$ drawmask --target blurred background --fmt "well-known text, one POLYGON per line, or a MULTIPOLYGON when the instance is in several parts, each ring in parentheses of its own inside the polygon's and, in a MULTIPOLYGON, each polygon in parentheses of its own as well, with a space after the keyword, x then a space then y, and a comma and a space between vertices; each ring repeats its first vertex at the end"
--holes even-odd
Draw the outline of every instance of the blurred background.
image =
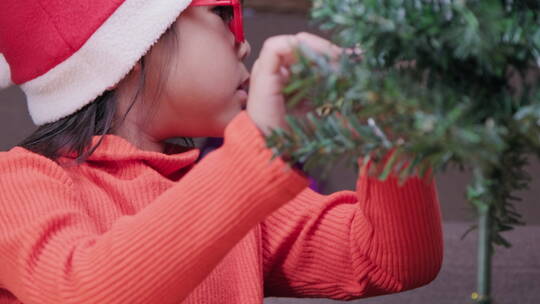
MULTIPOLYGON (((445 243, 445 254, 443 267, 439 276, 433 283, 418 289, 398 294, 352 301, 354 303, 382 304, 401 303, 471 303, 470 296, 475 289, 476 273, 476 232, 471 233, 461 241, 461 236, 474 222, 473 209, 468 206, 464 198, 465 187, 470 179, 470 172, 462 172, 457 169, 450 169, 437 176, 437 185, 444 223, 445 243)), ((517 193, 524 200, 516 205, 528 225, 504 234, 513 245, 511 249, 497 248, 494 258, 494 263, 492 293, 498 304, 540 304, 540 203, 540 162, 531 156, 528 171, 533 180, 528 191, 517 193)), ((245 25, 247 38, 252 45, 252 54, 247 60, 247 64, 250 69, 255 60, 265 39, 273 35, 288 34, 306 31, 330 38, 327 34, 319 31, 309 21, 308 10, 310 0, 247 0, 245 12, 245 25)), ((16 86, 0 92, 0 151, 9 150, 35 129, 27 112, 24 93, 16 86)), ((326 194, 345 189, 354 190, 357 174, 352 169, 337 165, 326 181, 314 176, 319 185, 319 191, 326 194)), ((281 303, 341 303, 326 299, 305 299, 267 298, 264 302, 268 304, 281 303)), ((204 144, 207 139, 198 139, 196 143, 204 144)))

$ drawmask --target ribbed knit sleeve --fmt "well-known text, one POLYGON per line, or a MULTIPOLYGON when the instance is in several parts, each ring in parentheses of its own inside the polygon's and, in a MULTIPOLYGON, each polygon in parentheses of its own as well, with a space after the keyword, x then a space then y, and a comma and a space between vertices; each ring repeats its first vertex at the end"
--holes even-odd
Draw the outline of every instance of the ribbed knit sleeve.
POLYGON ((268 215, 293 198, 309 184, 307 178, 290 168, 279 158, 271 161, 271 151, 265 147, 264 140, 246 113, 242 112, 227 126, 224 146, 211 153, 193 167, 182 179, 136 214, 118 218, 106 233, 97 233, 96 220, 87 211, 86 204, 100 204, 99 201, 82 202, 74 196, 73 184, 63 169, 47 159, 19 148, 0 155, 0 287, 10 290, 25 304, 40 303, 180 303, 211 271, 238 241, 268 215))
POLYGON ((307 189, 293 200, 276 211, 261 224, 262 229, 265 287, 265 297, 319 297, 346 300, 397 292, 425 285, 436 277, 442 264, 443 247, 440 211, 434 182, 423 181, 417 177, 410 178, 400 187, 395 176, 390 176, 385 182, 369 177, 362 171, 357 182, 356 191, 341 191, 325 196, 307 189))

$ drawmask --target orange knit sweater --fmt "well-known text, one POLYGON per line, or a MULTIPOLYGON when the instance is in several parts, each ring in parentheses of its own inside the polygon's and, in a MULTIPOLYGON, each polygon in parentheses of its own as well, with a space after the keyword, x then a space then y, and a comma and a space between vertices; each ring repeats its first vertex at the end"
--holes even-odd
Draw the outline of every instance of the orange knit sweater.
POLYGON ((106 135, 102 144, 86 163, 80 166, 62 167, 50 160, 19 147, 0 154, 0 303, 225 303, 260 303, 268 296, 304 297, 321 297, 344 300, 395 292, 418 287, 431 281, 439 271, 442 258, 442 239, 439 209, 435 187, 414 177, 399 188, 393 176, 383 183, 363 175, 357 180, 357 192, 343 191, 325 196, 306 188, 309 180, 298 171, 292 170, 279 158, 270 161, 272 153, 265 145, 264 139, 245 111, 241 113, 226 127, 224 145, 196 163, 200 152, 196 149, 174 154, 165 154, 139 150, 118 136, 106 135))

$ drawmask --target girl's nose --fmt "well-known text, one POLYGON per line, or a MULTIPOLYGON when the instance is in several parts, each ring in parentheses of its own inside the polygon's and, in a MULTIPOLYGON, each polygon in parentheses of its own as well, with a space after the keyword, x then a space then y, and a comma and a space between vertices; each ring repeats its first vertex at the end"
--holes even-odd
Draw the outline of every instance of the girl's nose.
POLYGON ((250 43, 246 40, 238 46, 238 55, 241 60, 243 60, 248 56, 249 56, 251 52, 251 48, 250 43))

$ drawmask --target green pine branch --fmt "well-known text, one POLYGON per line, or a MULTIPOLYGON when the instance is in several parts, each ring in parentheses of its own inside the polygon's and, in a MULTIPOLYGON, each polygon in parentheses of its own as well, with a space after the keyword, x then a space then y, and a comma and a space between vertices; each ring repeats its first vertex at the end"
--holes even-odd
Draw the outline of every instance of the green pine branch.
POLYGON ((292 79, 285 91, 290 109, 308 103, 313 110, 304 117, 288 117, 292 132, 276 130, 267 138, 267 144, 276 151, 276 155, 289 155, 291 162, 303 162, 306 169, 323 168, 326 173, 336 162, 344 160, 354 166, 360 156, 376 162, 372 174, 384 179, 392 173, 403 180, 414 174, 423 175, 430 167, 436 172, 444 171, 451 164, 477 172, 467 191, 468 200, 475 206, 490 206, 494 234, 492 244, 509 246, 501 233, 523 223, 513 204, 519 200, 513 193, 526 188, 530 180, 524 169, 526 156, 533 153, 540 157, 540 99, 538 71, 540 60, 540 7, 536 1, 486 0, 410 1, 402 0, 314 0, 312 14, 315 23, 334 34, 335 42, 346 47, 363 46, 362 61, 357 56, 344 54, 337 64, 303 46, 299 50, 300 62, 292 67, 292 79), (390 151, 396 151, 386 163, 379 162, 390 151))

